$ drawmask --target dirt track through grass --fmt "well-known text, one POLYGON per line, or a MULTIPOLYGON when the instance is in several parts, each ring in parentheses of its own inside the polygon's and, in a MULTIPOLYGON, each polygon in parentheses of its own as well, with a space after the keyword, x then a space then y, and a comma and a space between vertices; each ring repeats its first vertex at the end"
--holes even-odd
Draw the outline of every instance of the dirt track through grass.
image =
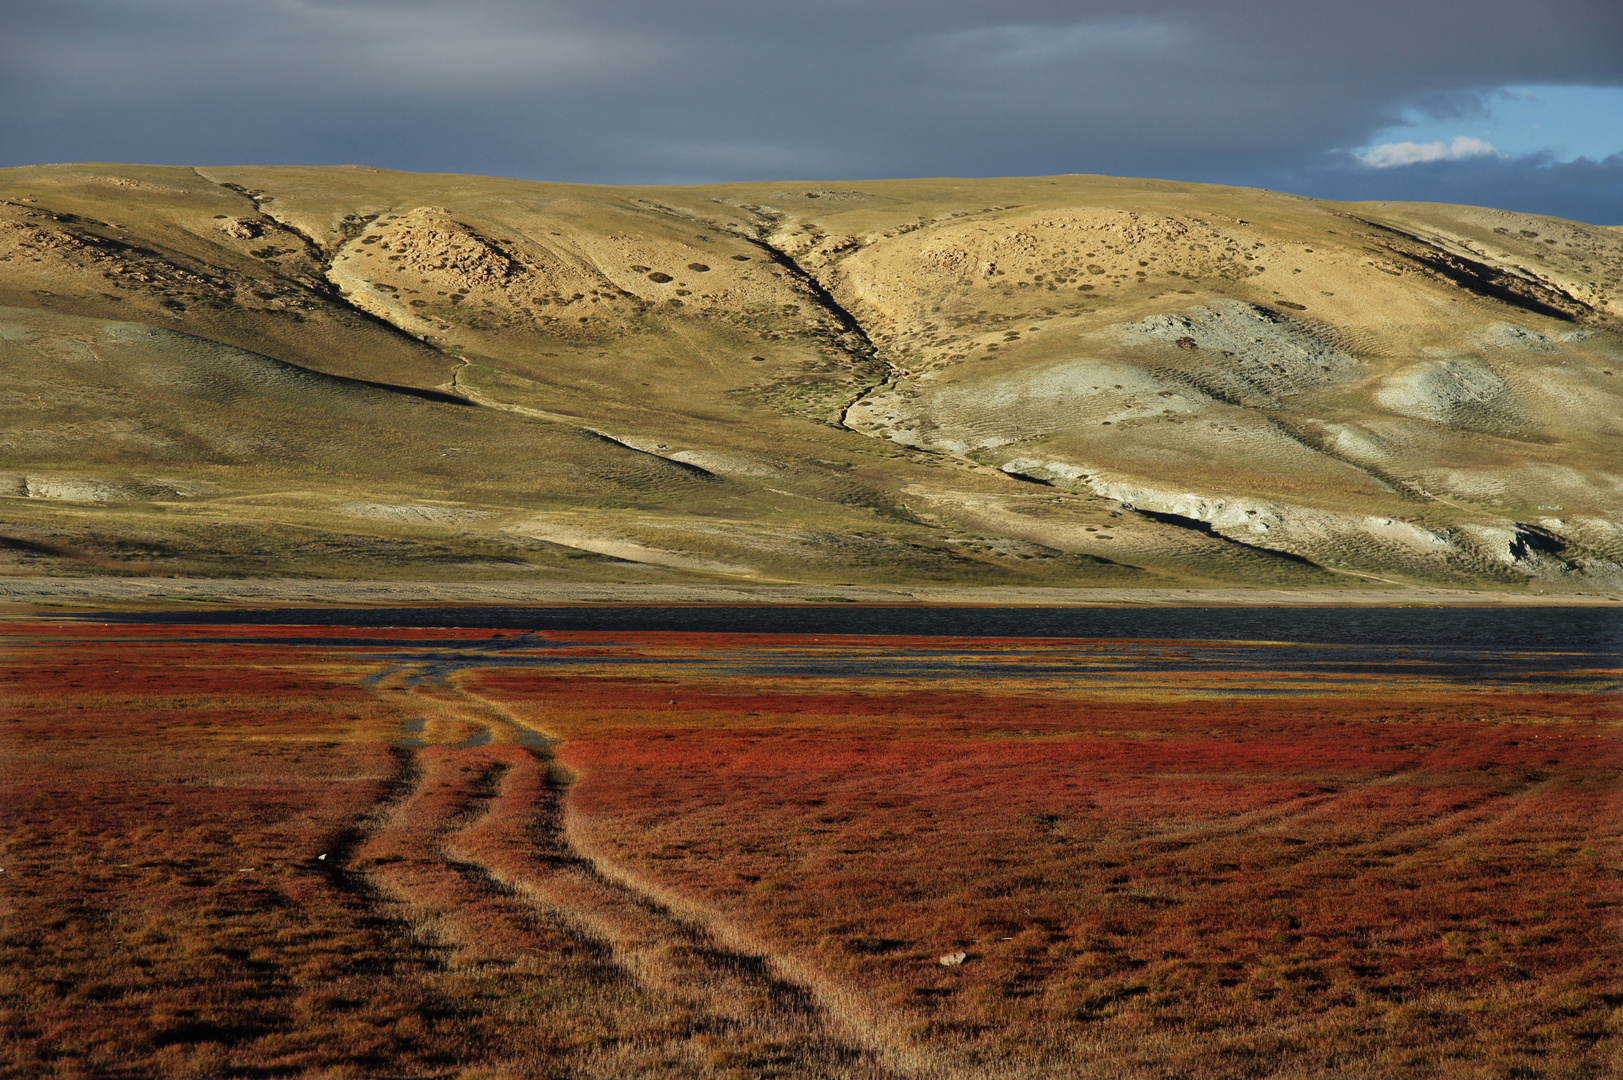
MULTIPOLYGON (((445 745, 397 748, 404 761, 399 781, 353 829, 359 839, 346 854, 367 893, 383 892, 404 908, 421 943, 444 954, 451 972, 501 963, 494 935, 505 937, 503 953, 533 954, 541 951, 521 942, 532 924, 551 924, 601 967, 600 982, 628 982, 665 999, 710 1039, 673 1039, 666 1060, 673 1071, 706 1070, 721 1065, 771 1068, 774 1075, 873 1079, 940 1074, 917 1049, 872 1039, 872 1025, 827 1008, 827 996, 784 976, 781 960, 733 944, 738 933, 693 911, 679 914, 633 877, 609 867, 572 842, 567 810, 568 777, 534 733, 501 708, 470 693, 400 671, 416 710, 428 717, 425 728, 448 734, 467 728, 498 733, 490 746, 445 745), (737 1049, 715 1049, 716 1035, 737 1049)), ((626 1061, 612 1055, 582 1066, 586 1075, 622 1076, 626 1061)))

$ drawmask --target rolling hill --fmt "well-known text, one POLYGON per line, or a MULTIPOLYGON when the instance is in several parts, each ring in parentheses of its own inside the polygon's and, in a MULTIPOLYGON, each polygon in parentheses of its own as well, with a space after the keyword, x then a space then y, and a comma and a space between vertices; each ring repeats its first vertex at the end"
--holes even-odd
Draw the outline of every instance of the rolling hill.
POLYGON ((1441 205, 1329 203, 1257 190, 1087 176, 647 188, 581 186, 351 168, 168 168, 99 164, 0 169, 0 567, 11 573, 623 581, 708 580, 1079 585, 1365 585, 1376 582, 1596 591, 1623 583, 1623 230, 1487 209, 1441 205))

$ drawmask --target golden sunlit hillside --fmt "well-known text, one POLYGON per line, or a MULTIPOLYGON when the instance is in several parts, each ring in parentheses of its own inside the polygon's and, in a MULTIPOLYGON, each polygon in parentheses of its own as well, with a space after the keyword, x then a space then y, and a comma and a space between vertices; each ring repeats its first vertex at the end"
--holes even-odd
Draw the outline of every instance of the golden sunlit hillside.
POLYGON ((598 581, 724 580, 1110 586, 1434 584, 1593 591, 1623 584, 1623 231, 1495 210, 1422 204, 1337 204, 1249 189, 1087 176, 653 188, 586 186, 350 168, 167 168, 93 164, 0 170, 0 349, 7 381, 0 466, 0 548, 7 573, 598 581))

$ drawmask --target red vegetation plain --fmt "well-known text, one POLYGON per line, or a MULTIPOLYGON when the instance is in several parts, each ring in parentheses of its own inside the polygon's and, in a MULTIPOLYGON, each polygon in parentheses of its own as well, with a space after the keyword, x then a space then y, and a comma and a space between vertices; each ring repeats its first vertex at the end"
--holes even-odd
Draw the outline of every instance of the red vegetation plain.
POLYGON ((1221 689, 1269 683, 1267 674, 1155 675, 1063 685, 974 677, 974 659, 1016 652, 1076 654, 1076 643, 651 634, 539 635, 504 662, 488 632, 11 624, 2 706, 5 1076, 642 1076, 1604 1077, 1618 1074, 1623 737, 1613 696, 1476 690, 1378 681, 1347 691, 1248 696, 1221 689), (882 656, 906 647, 972 651, 952 680, 726 674, 737 658, 814 645, 838 656, 882 656), (573 664, 523 668, 524 658, 565 654, 573 664))

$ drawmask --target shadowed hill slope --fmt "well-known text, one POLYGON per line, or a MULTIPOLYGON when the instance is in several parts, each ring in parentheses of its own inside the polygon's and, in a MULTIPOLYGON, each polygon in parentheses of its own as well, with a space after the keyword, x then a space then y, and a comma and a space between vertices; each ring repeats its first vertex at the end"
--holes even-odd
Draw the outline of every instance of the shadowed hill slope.
POLYGON ((187 169, 82 164, 0 170, 0 355, 7 384, 0 452, 0 553, 16 570, 662 579, 716 576, 793 580, 1077 584, 1352 584, 1377 580, 1599 589, 1623 584, 1623 231, 1472 207, 1326 203, 1263 191, 1094 177, 613 188, 338 168, 187 169))

